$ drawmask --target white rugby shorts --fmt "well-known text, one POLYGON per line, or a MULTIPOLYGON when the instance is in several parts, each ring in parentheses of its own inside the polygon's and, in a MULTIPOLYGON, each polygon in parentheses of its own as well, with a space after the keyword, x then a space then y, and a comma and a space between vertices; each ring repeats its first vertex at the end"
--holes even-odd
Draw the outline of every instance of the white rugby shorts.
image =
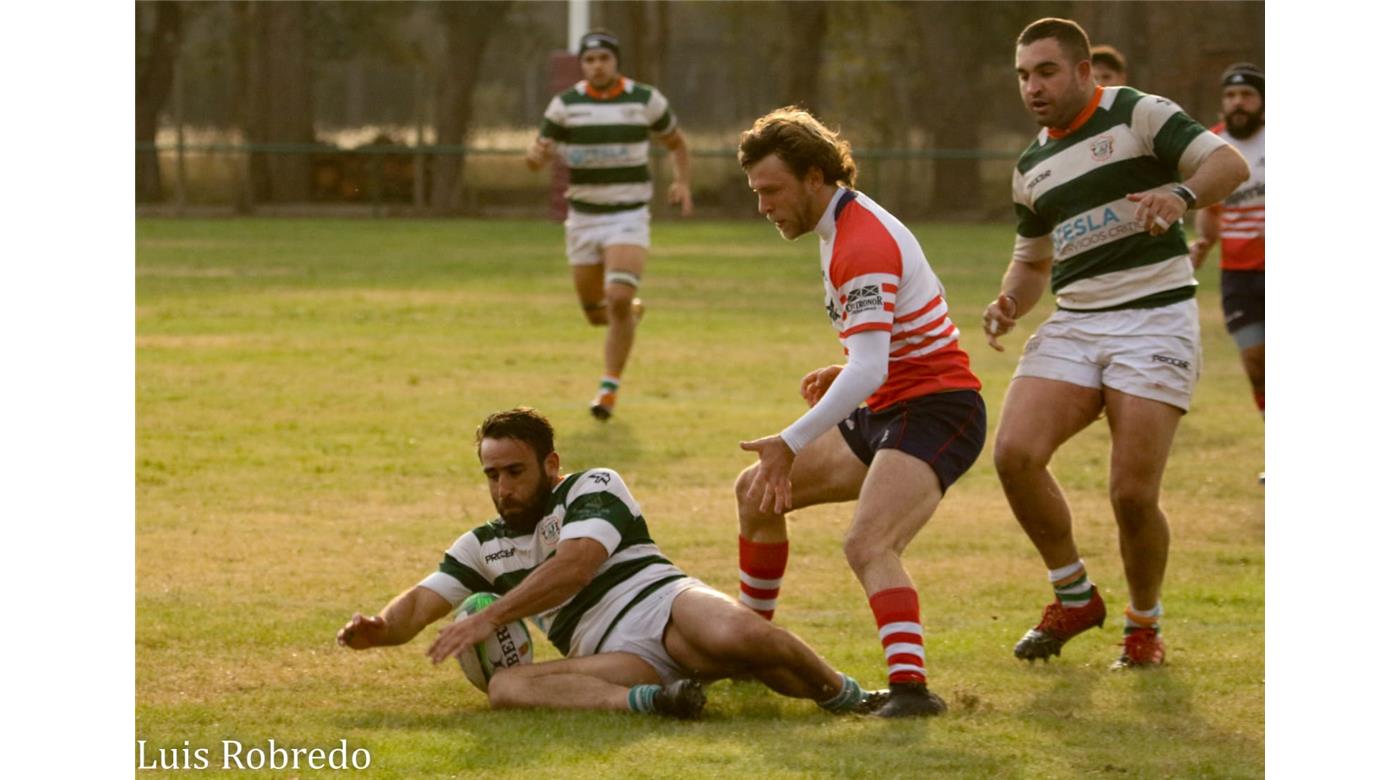
POLYGON ((571 209, 565 222, 567 255, 570 266, 596 265, 603 263, 603 248, 616 245, 635 245, 647 249, 650 245, 650 208, 643 207, 623 212, 599 214, 585 214, 571 209))
POLYGON ((641 602, 626 612, 611 631, 598 649, 596 653, 623 652, 639 656, 654 668, 665 685, 689 675, 667 653, 664 646, 664 633, 670 618, 672 605, 677 596, 686 591, 699 588, 719 593, 695 578, 689 576, 664 584, 641 602))
POLYGON ((1028 340, 1014 377, 1029 376, 1062 381, 1090 388, 1107 387, 1131 395, 1152 399, 1188 411, 1201 368, 1201 348, 1197 302, 1192 299, 1161 307, 1098 312, 1056 311, 1028 340))

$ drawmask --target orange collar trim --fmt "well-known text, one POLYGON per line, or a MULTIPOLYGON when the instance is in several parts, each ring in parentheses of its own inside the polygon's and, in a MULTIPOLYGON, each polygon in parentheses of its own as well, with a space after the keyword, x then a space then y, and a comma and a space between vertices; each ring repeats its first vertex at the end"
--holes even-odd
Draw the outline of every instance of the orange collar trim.
POLYGON ((1072 133, 1085 124, 1097 108, 1101 99, 1104 90, 1103 86, 1097 86, 1092 98, 1088 103, 1066 128, 1060 129, 1048 128, 1048 138, 1056 140, 1062 138, 1072 133))
POLYGON ((620 95, 626 88, 626 78, 619 74, 613 85, 605 91, 596 90, 591 84, 586 81, 584 83, 586 95, 601 100, 606 100, 614 98, 620 95))

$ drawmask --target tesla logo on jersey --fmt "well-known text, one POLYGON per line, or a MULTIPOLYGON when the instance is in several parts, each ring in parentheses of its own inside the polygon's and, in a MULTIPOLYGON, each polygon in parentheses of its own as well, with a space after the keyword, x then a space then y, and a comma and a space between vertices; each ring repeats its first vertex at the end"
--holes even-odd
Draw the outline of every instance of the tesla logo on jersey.
POLYGON ((1113 152, 1113 138, 1110 136, 1102 136, 1092 140, 1090 146, 1091 157, 1097 162, 1102 162, 1110 158, 1113 152))

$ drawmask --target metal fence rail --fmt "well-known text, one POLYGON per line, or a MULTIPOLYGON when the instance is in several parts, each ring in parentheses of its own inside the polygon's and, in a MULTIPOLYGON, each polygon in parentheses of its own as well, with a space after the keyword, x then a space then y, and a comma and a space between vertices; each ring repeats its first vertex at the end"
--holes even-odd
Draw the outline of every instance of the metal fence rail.
MULTIPOLYGON (((524 149, 441 144, 414 145, 371 143, 352 148, 320 143, 257 142, 186 143, 178 141, 161 143, 137 142, 134 150, 173 162, 173 176, 162 180, 171 182, 170 196, 161 201, 174 206, 177 215, 190 205, 190 159, 226 157, 232 165, 219 176, 231 180, 227 187, 232 193, 250 192, 254 155, 306 156, 313 176, 313 203, 358 203, 369 206, 372 216, 384 216, 388 203, 410 204, 419 213, 427 210, 428 160, 435 157, 459 157, 467 167, 480 160, 506 161, 523 157, 524 149), (316 185, 342 185, 351 195, 341 198, 314 189, 316 185)), ((969 160, 985 163, 1006 163, 996 169, 1009 171, 1009 162, 1019 157, 1019 151, 987 149, 870 149, 852 150, 861 170, 860 188, 892 203, 907 197, 911 179, 927 179, 935 162, 947 160, 969 160), (895 190, 882 193, 882 184, 895 190)), ((691 158, 711 163, 705 176, 693 172, 692 185, 707 193, 722 189, 715 181, 731 186, 742 180, 733 149, 691 149, 691 158)), ((471 194, 494 184, 489 176, 463 176, 469 212, 478 204, 471 194)), ((531 190, 538 201, 539 181, 517 188, 531 190)), ((657 148, 651 152, 654 161, 665 157, 666 150, 657 148)), ((234 202, 238 196, 230 194, 217 200, 234 202)), ((497 188, 514 192, 513 186, 504 183, 497 188)), ((999 175, 988 180, 1005 182, 999 175)))

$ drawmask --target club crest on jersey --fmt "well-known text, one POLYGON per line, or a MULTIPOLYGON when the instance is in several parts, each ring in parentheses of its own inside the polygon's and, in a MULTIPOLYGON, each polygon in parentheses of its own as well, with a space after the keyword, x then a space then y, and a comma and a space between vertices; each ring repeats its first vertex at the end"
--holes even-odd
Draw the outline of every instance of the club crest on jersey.
POLYGON ((1113 137, 1106 135, 1093 139, 1090 143, 1090 151, 1092 159, 1097 162, 1102 162, 1110 158, 1113 153, 1113 137))
POLYGON ((560 535, 560 522, 558 518, 550 515, 543 520, 541 530, 541 537, 546 544, 552 546, 558 542, 560 535))

